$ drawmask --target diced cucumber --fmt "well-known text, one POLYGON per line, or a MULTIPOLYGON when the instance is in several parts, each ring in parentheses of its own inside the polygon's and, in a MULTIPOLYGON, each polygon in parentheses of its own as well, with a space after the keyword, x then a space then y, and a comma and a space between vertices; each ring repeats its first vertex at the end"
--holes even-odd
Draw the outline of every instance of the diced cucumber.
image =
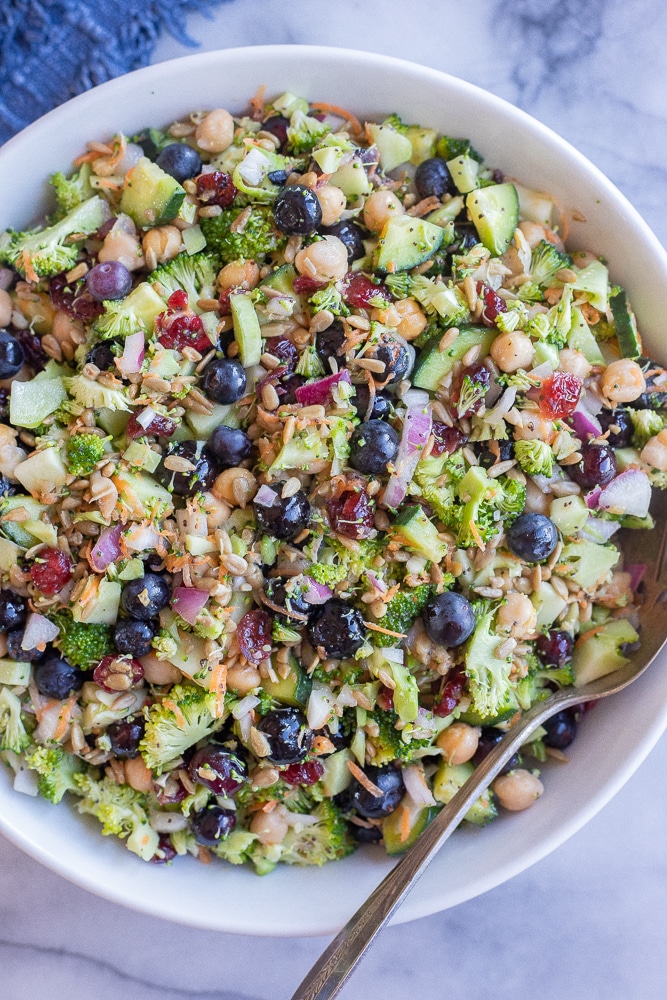
POLYGON ((155 320, 158 315, 166 310, 167 306, 165 301, 149 282, 141 282, 128 294, 123 303, 123 308, 134 314, 140 327, 144 328, 149 333, 153 333, 155 320))
POLYGON ((7 575, 17 563, 22 554, 23 548, 16 543, 7 538, 0 536, 0 573, 7 575))
POLYGON ((574 290, 580 291, 586 294, 591 305, 602 313, 606 312, 608 305, 608 294, 609 282, 608 269, 601 261, 593 260, 580 270, 574 268, 577 280, 569 286, 574 290))
POLYGON ((551 502, 549 516, 564 536, 568 537, 573 535, 584 527, 588 519, 590 513, 583 498, 577 495, 557 497, 551 502))
POLYGON ((558 563, 567 567, 569 576, 587 593, 591 594, 600 582, 605 580, 610 572, 620 559, 620 552, 612 545, 604 545, 583 539, 569 541, 563 548, 558 563))
POLYGON ((428 559, 434 562, 441 562, 447 554, 447 545, 439 538, 436 526, 427 517, 422 507, 415 505, 404 507, 395 519, 390 530, 391 534, 399 537, 401 541, 406 547, 423 555, 428 559))
POLYGON ((621 289, 609 299, 617 337, 622 356, 626 358, 635 359, 641 356, 642 352, 640 340, 635 317, 629 305, 625 291, 621 289))
POLYGON ((24 527, 24 523, 39 521, 47 508, 31 496, 21 495, 15 495, 3 499, 0 505, 0 515, 21 509, 25 510, 25 518, 20 521, 0 520, 0 526, 3 533, 7 538, 23 548, 28 548, 36 544, 38 540, 24 527))
MULTIPOLYGON (((449 765, 444 761, 436 773, 433 786, 433 795, 440 803, 447 804, 473 773, 475 767, 470 762, 458 765, 449 765)), ((481 826, 485 825, 497 816, 497 811, 490 790, 486 789, 465 815, 465 821, 481 826)))
POLYGON ((223 425, 237 429, 240 425, 240 418, 234 404, 214 404, 211 414, 201 414, 191 410, 187 410, 186 419, 193 432, 196 440, 208 440, 216 427, 223 425))
POLYGON ((410 158, 410 163, 417 166, 425 160, 432 158, 435 154, 435 150, 437 138, 437 133, 434 129, 428 128, 423 128, 418 125, 412 125, 407 127, 405 134, 412 144, 412 154, 410 158))
POLYGON ((480 359, 488 354, 497 332, 483 326, 462 327, 454 342, 444 352, 438 348, 442 338, 441 334, 422 349, 414 369, 412 380, 414 386, 432 391, 436 391, 442 379, 451 372, 455 364, 474 346, 481 345, 480 359))
POLYGON ((234 332, 234 336, 239 348, 239 357, 244 367, 250 367, 259 364, 262 352, 262 340, 261 329, 252 300, 249 295, 242 293, 230 295, 230 303, 234 332))
POLYGON ((293 296, 294 292, 293 283, 296 276, 296 270, 292 264, 283 264, 261 281, 261 286, 267 286, 280 292, 286 295, 293 296))
POLYGON ((631 448, 621 448, 614 451, 617 463, 618 472, 624 471, 628 468, 634 466, 640 467, 641 463, 640 454, 639 450, 631 448))
POLYGON ((572 324, 568 338, 568 347, 581 352, 591 365, 605 365, 604 358, 599 346, 580 309, 575 306, 572 310, 572 324))
POLYGON ((540 340, 534 344, 533 367, 537 367, 547 361, 555 371, 560 365, 558 348, 544 340, 540 340))
POLYGON ((354 759, 348 747, 320 759, 324 767, 324 772, 320 780, 326 796, 333 797, 346 789, 352 781, 352 776, 347 763, 354 759))
POLYGON ((423 831, 439 812, 439 807, 432 806, 424 808, 414 805, 406 796, 396 810, 386 817, 382 824, 383 837, 387 855, 394 856, 402 854, 414 843, 423 831))
POLYGON ((527 188, 519 183, 515 183, 519 204, 520 218, 551 228, 559 213, 556 209, 552 198, 547 194, 527 188))
POLYGON ((141 157, 135 166, 126 175, 120 206, 122 212, 130 216, 137 225, 144 228, 161 225, 168 222, 177 216, 186 195, 185 189, 175 179, 146 157, 141 157))
POLYGON ((161 455, 157 452, 150 448, 148 444, 134 440, 122 454, 122 458, 131 466, 143 469, 149 473, 155 472, 161 460, 161 455))
POLYGON ((178 630, 179 639, 177 649, 167 660, 184 673, 189 678, 205 687, 209 686, 209 676, 203 672, 207 661, 206 648, 206 641, 193 633, 178 630))
POLYGON ((196 225, 187 228, 182 231, 182 237, 186 252, 190 256, 191 256, 205 249, 206 245, 206 239, 200 226, 196 225))
POLYGON ((611 673, 629 661, 620 651, 621 646, 638 641, 638 634, 627 619, 614 619, 594 628, 579 637, 575 644, 573 655, 573 665, 575 677, 575 686, 578 687, 611 673))
POLYGON ((369 123, 366 127, 372 141, 378 149, 380 166, 384 172, 389 172, 411 159, 413 152, 412 142, 408 136, 396 130, 392 125, 387 123, 381 124, 369 123))
POLYGON ((130 417, 132 413, 125 411, 118 411, 107 408, 100 408, 96 413, 96 419, 98 424, 114 438, 120 437, 124 432, 130 417))
POLYGON ((67 472, 58 448, 54 447, 49 447, 35 453, 16 466, 14 470, 14 476, 33 496, 45 494, 60 490, 65 484, 67 480, 67 472))
POLYGON ((467 194, 477 188, 479 183, 478 176, 480 165, 478 161, 471 157, 466 155, 461 155, 447 162, 447 166, 457 190, 462 194, 467 194))
POLYGON ((481 188, 469 193, 466 199, 466 206, 482 243, 493 255, 502 255, 508 248, 518 224, 519 214, 519 203, 516 189, 514 185, 508 182, 481 188))
POLYGON ((360 198, 370 193, 371 185, 366 171, 360 159, 355 158, 340 167, 331 177, 329 183, 339 187, 353 206, 358 202, 360 198))
POLYGON ((375 265, 378 271, 385 273, 393 273, 410 269, 422 263, 431 257, 434 252, 438 250, 443 240, 443 230, 441 226, 434 225, 426 220, 403 215, 390 219, 384 228, 378 241, 375 253, 375 265))
POLYGON ((27 685, 29 681, 31 668, 29 663, 20 662, 7 658, 2 658, 0 661, 0 684, 13 686, 23 685, 27 685))
POLYGON ((84 608, 77 600, 72 607, 72 616, 75 621, 84 622, 88 624, 102 624, 113 625, 117 622, 122 585, 118 582, 104 579, 100 581, 97 593, 84 608))
POLYGON ((280 677, 275 682, 268 678, 262 679, 262 687, 271 697, 284 704, 296 707, 304 707, 310 695, 312 687, 312 682, 295 657, 291 655, 289 660, 290 672, 285 679, 280 677))
POLYGON ((147 514, 157 501, 166 504, 173 508, 173 500, 172 495, 149 475, 144 473, 137 475, 123 471, 114 475, 114 482, 119 491, 120 498, 130 506, 134 507, 139 501, 145 508, 147 514))
POLYGON ((567 606, 567 602, 556 592, 551 584, 546 581, 542 581, 538 590, 532 594, 531 599, 537 613, 536 627, 539 629, 551 626, 567 606))
POLYGON ((37 427, 67 399, 67 395, 62 378, 37 378, 26 382, 14 381, 11 388, 10 405, 10 421, 13 425, 32 429, 37 427))
POLYGON ((460 214, 463 210, 464 206, 464 199, 462 195, 458 195, 453 197, 447 202, 439 208, 432 212, 426 217, 429 222, 436 225, 446 227, 448 223, 453 222, 460 214))

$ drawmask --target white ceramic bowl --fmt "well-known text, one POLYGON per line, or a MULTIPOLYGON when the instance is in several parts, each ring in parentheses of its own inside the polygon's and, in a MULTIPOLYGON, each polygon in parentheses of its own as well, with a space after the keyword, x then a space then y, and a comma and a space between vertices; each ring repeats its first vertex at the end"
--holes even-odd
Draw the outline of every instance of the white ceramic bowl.
MULTIPOLYGON (((163 125, 194 109, 221 106, 240 113, 261 83, 270 95, 284 91, 339 104, 371 119, 392 112, 456 136, 468 136, 491 164, 535 187, 555 194, 569 213, 575 209, 588 220, 572 222, 569 246, 593 249, 607 256, 612 276, 629 290, 648 350, 667 362, 667 354, 659 340, 667 309, 667 255, 637 213, 604 176, 561 138, 522 112, 478 88, 444 74, 384 56, 320 47, 272 46, 207 53, 152 66, 94 89, 52 112, 8 143, 0 153, 0 227, 23 227, 41 212, 49 172, 68 168, 90 139, 105 139, 118 130, 131 134, 150 124, 163 125)), ((343 861, 317 869, 281 868, 266 878, 220 863, 205 867, 188 858, 168 867, 144 864, 113 840, 102 838, 95 821, 86 822, 64 804, 58 807, 13 792, 5 768, 0 773, 0 829, 20 847, 65 877, 109 899, 147 913, 196 926, 257 935, 325 934, 338 929, 387 872, 391 863, 377 850, 363 850, 343 861)), ((504 816, 487 828, 457 831, 402 907, 396 921, 408 921, 455 905, 507 880, 550 852, 591 818, 631 776, 667 725, 667 674, 658 662, 632 689, 598 706, 582 726, 568 765, 548 770, 545 797, 528 813, 504 816)))

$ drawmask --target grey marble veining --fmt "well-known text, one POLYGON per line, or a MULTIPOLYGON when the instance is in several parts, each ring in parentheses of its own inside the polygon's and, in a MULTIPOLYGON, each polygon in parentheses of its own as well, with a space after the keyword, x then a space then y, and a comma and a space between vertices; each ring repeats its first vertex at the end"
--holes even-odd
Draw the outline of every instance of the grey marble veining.
MULTIPOLYGON (((375 0, 294 0, 236 0, 222 7, 212 22, 192 17, 189 30, 205 49, 269 42, 319 43, 375 50, 443 69, 485 87, 537 116, 582 150, 629 196, 663 242, 667 242, 667 56, 664 49, 667 9, 659 0, 514 0, 510 4, 494 0, 411 0, 410 4, 375 0)), ((386 931, 343 993, 344 1000, 439 1000, 445 996, 481 1000, 540 995, 541 1000, 628 1000, 661 1000, 664 996, 664 929, 667 912, 667 856, 665 852, 667 737, 663 738, 649 758, 608 807, 558 851, 512 881, 453 910, 386 931)), ((325 943, 320 940, 253 939, 183 928, 125 910, 72 886, 0 839, 0 1000, 280 1000, 288 996, 325 943)), ((184 48, 166 39, 156 52, 156 61, 185 53, 184 48)))

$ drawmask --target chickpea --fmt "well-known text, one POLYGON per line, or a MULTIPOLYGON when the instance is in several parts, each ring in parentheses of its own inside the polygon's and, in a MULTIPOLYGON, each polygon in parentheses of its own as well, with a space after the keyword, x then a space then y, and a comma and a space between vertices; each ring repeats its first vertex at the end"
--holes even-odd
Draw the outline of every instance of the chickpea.
POLYGON ((223 291, 235 287, 250 290, 255 288, 259 281, 259 268, 257 264, 251 260, 245 261, 234 261, 227 264, 222 268, 218 275, 217 280, 218 290, 223 291))
POLYGON ((338 280, 344 277, 348 269, 348 256, 346 246, 336 236, 325 236, 324 238, 298 251, 294 263, 299 273, 311 278, 325 282, 338 280))
POLYGON ((333 225, 339 221, 342 213, 346 207, 346 197, 340 188, 335 185, 329 184, 325 184, 318 188, 315 192, 322 210, 322 225, 327 226, 333 225))
POLYGON ((590 374, 591 369, 591 365, 582 352, 575 349, 567 349, 559 350, 560 369, 574 375, 582 381, 590 374))
POLYGON ((226 109, 215 109, 206 116, 195 131, 195 140, 200 149, 210 153, 220 153, 226 150, 231 144, 233 140, 235 127, 233 117, 226 109))
POLYGON ((76 343, 83 342, 85 334, 83 321, 79 319, 74 319, 67 314, 64 310, 59 310, 54 314, 51 333, 61 345, 74 341, 76 343))
POLYGON ((527 595, 519 593, 510 593, 498 612, 498 626, 500 630, 517 639, 525 638, 535 631, 537 619, 536 611, 530 599, 527 595))
POLYGON ((662 471, 667 471, 667 429, 664 429, 650 439, 641 451, 640 456, 643 462, 655 469, 662 471))
POLYGON ((521 425, 515 427, 515 439, 520 440, 542 440, 548 443, 552 440, 555 434, 553 423, 547 420, 534 411, 524 411, 522 414, 522 421, 521 425))
POLYGON ((540 513, 549 516, 551 498, 550 494, 543 493, 535 484, 530 477, 527 477, 526 484, 526 494, 525 513, 540 513))
POLYGON ((477 749, 481 733, 480 727, 472 726, 462 722, 455 722, 437 736, 436 744, 443 752, 444 758, 449 765, 459 765, 471 760, 477 749))
POLYGON ((542 241, 546 239, 547 232, 544 226, 540 224, 526 220, 519 222, 518 228, 523 235, 526 241, 532 249, 542 241))
POLYGON ((501 805, 506 809, 512 811, 521 811, 530 807, 543 793, 544 787, 541 781, 530 771, 523 769, 516 769, 497 778, 493 785, 493 789, 501 805))
POLYGON ((228 669, 227 674, 227 685, 228 689, 235 690, 242 698, 260 685, 261 677, 258 670, 249 664, 244 666, 233 666, 228 669))
POLYGON ((404 206, 392 191, 384 189, 373 192, 366 200, 363 211, 363 222, 369 230, 376 233, 380 233, 390 219, 404 214, 404 206))
POLYGON ((396 331, 407 341, 413 340, 424 330, 428 323, 427 318, 418 302, 412 296, 393 303, 401 318, 396 331))
POLYGON ((257 491, 258 485, 255 476, 248 470, 244 468, 230 468, 223 471, 216 479, 211 490, 213 495, 235 507, 245 507, 257 491))
POLYGON ((8 292, 4 289, 0 289, 0 328, 5 328, 10 324, 13 308, 12 300, 8 292))
POLYGON ((280 804, 269 812, 260 811, 255 814, 250 824, 250 832, 256 834, 260 843, 264 845, 273 845, 282 843, 288 829, 288 823, 286 817, 287 810, 280 804))
POLYGON ((634 401, 646 390, 646 383, 642 370, 636 362, 629 359, 620 359, 607 366, 600 379, 600 387, 605 397, 614 404, 634 401))
POLYGON ((182 239, 180 230, 170 224, 149 229, 142 238, 142 247, 149 270, 154 270, 158 265, 174 258, 180 252, 182 245, 182 239))
POLYGON ((534 353, 534 347, 529 337, 518 331, 501 334, 493 341, 490 352, 491 357, 501 371, 508 373, 514 373, 520 368, 526 369, 531 365, 534 353))
POLYGON ((231 507, 227 503, 215 496, 210 492, 203 493, 203 505, 206 515, 207 528, 209 532, 213 532, 217 528, 222 526, 229 518, 231 511, 231 507))
POLYGON ((133 271, 143 266, 144 260, 141 244, 136 234, 129 233, 119 226, 115 226, 107 235, 97 257, 100 262, 117 261, 123 264, 128 270, 133 271))
POLYGON ((183 676, 179 669, 167 661, 159 660, 154 653, 149 653, 139 659, 144 671, 144 677, 148 683, 159 685, 164 685, 178 683, 182 680, 183 676))
POLYGON ((136 757, 125 761, 124 768, 125 778, 128 784, 134 789, 139 792, 150 792, 153 788, 153 781, 151 772, 140 755, 136 757))

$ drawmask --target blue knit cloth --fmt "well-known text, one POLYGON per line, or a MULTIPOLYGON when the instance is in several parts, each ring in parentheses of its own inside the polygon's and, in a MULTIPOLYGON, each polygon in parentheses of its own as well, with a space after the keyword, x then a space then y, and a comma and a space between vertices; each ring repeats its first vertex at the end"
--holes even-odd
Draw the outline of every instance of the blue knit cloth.
POLYGON ((160 33, 165 29, 184 44, 195 45, 186 32, 187 15, 194 12, 206 15, 226 0, 40 0, 0 0, 0 144, 33 120, 73 96, 98 84, 148 63, 160 33))

